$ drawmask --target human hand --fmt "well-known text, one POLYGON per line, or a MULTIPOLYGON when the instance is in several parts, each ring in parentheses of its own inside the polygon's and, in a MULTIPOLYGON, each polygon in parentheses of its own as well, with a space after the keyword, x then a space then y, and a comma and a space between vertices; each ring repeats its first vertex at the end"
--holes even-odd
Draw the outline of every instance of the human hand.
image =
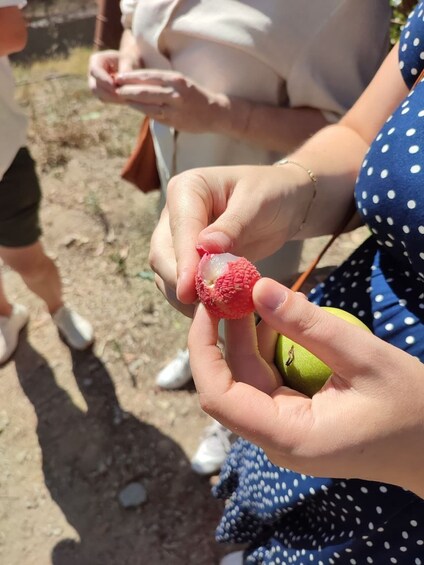
POLYGON ((88 84, 91 91, 94 95, 104 102, 122 103, 121 98, 116 93, 116 88, 114 76, 118 71, 119 65, 119 50, 104 50, 92 54, 89 59, 88 76, 88 84))
POLYGON ((294 187, 296 183, 293 176, 299 173, 296 169, 272 167, 239 166, 235 167, 219 167, 192 170, 175 177, 168 184, 167 203, 152 237, 149 262, 156 275, 156 281, 159 288, 172 304, 188 315, 194 307, 186 308, 197 300, 194 283, 199 257, 196 245, 211 253, 229 252, 255 261, 271 254, 280 248, 295 229, 292 225, 299 225, 297 206, 305 206, 304 199, 309 197, 308 191, 302 191, 296 199, 294 187))
POLYGON ((94 53, 89 57, 88 80, 89 87, 94 95, 104 102, 109 102, 122 104, 124 100, 116 93, 116 74, 119 72, 128 72, 137 66, 141 65, 142 61, 135 51, 128 48, 120 50, 105 50, 94 53))
POLYGON ((227 322, 226 360, 216 346, 218 337, 217 320, 210 316, 202 306, 198 307, 189 335, 189 343, 191 367, 202 408, 230 429, 263 448, 272 462, 280 466, 311 475, 375 480, 402 486, 424 497, 424 478, 422 471, 424 464, 424 366, 415 358, 371 335, 364 330, 328 313, 270 279, 260 279, 253 289, 253 301, 262 321, 256 330, 251 318, 227 322), (318 356, 333 369, 333 374, 323 388, 311 398, 281 385, 273 362, 277 332, 288 336, 318 356))
POLYGON ((227 102, 225 95, 214 93, 200 86, 180 73, 173 71, 153 69, 146 69, 123 73, 119 73, 116 78, 117 92, 123 101, 148 116, 178 130, 195 133, 215 130, 219 117, 219 111, 227 102))

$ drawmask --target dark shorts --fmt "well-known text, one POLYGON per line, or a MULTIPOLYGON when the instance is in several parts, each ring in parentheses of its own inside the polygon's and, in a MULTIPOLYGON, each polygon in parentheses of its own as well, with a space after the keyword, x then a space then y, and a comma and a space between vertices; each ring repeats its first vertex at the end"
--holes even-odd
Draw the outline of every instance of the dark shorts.
POLYGON ((39 222, 39 208, 41 200, 41 191, 35 168, 35 163, 27 148, 21 148, 0 182, 0 246, 9 247, 23 247, 37 242, 41 234, 39 222))

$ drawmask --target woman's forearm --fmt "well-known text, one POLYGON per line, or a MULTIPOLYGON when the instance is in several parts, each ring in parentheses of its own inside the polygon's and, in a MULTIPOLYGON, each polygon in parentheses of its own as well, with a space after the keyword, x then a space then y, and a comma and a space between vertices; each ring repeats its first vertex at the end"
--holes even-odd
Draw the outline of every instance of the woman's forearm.
MULTIPOLYGON (((398 46, 391 51, 373 80, 352 108, 337 124, 324 128, 307 141, 289 157, 311 170, 317 178, 316 197, 309 210, 304 228, 295 237, 300 239, 320 235, 334 233, 345 219, 353 200, 354 185, 367 150, 383 124, 408 92, 398 68, 398 46)), ((302 213, 301 205, 296 208, 302 213)))
POLYGON ((127 72, 144 67, 144 65, 138 45, 135 38, 130 29, 124 29, 121 39, 119 49, 119 72, 127 72))
MULTIPOLYGON (((308 127, 320 130, 299 147, 292 127, 291 138, 285 131, 285 124, 281 117, 286 110, 281 108, 267 108, 268 120, 259 117, 264 108, 250 113, 248 103, 240 101, 234 105, 234 122, 228 114, 224 126, 219 118, 215 121, 222 129, 227 127, 227 134, 247 139, 250 133, 262 123, 262 143, 269 143, 268 147, 272 147, 271 139, 276 141, 279 130, 281 135, 280 144, 273 147, 284 155, 288 146, 283 145, 281 139, 291 139, 290 159, 298 162, 305 168, 311 170, 317 178, 315 197, 310 176, 298 166, 291 164, 283 165, 280 172, 282 185, 294 186, 294 207, 290 207, 290 226, 298 227, 305 221, 303 229, 299 232, 294 231, 291 235, 298 239, 333 233, 339 228, 352 203, 354 185, 367 149, 386 120, 403 99, 408 91, 399 70, 398 59, 398 44, 391 51, 373 80, 352 108, 337 124, 320 129, 320 125, 315 121, 308 127), (276 113, 280 113, 279 120, 276 113)), ((221 97, 218 105, 225 108, 232 100, 221 97)), ((308 137, 304 128, 302 135, 308 137)), ((302 112, 310 112, 306 108, 302 112)))
POLYGON ((283 155, 293 150, 328 123, 321 111, 313 108, 285 108, 251 102, 245 99, 220 95, 216 107, 217 118, 213 121, 214 131, 236 139, 244 140, 269 150, 278 152, 283 155))
MULTIPOLYGON (((302 239, 316 236, 332 234, 341 227, 342 223, 346 221, 348 214, 352 212, 354 186, 365 155, 369 145, 356 131, 342 124, 336 124, 322 129, 295 152, 289 155, 289 159, 299 163, 304 167, 312 171, 316 179, 316 192, 308 210, 300 209, 300 222, 306 221, 301 231, 295 235, 295 239, 302 239), (307 213, 307 217, 301 216, 307 213)), ((311 181, 304 172, 307 183, 307 187, 310 193, 311 181)), ((356 222, 350 227, 356 227, 356 222)), ((298 189, 303 190, 305 185, 298 189)), ((288 164, 283 167, 291 166, 288 164)))

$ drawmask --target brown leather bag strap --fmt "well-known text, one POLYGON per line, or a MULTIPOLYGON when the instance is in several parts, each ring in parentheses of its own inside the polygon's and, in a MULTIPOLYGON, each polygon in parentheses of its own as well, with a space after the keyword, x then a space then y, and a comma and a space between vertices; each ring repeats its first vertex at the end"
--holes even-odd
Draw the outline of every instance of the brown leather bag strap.
POLYGON ((340 226, 326 243, 317 255, 312 261, 306 269, 296 280, 292 285, 290 289, 296 292, 300 291, 315 269, 322 258, 338 237, 343 233, 350 222, 353 218, 356 212, 355 202, 352 200, 347 213, 343 221, 340 226))
POLYGON ((413 85, 411 89, 412 90, 416 87, 418 83, 422 81, 424 78, 424 68, 423 68, 420 73, 413 85))

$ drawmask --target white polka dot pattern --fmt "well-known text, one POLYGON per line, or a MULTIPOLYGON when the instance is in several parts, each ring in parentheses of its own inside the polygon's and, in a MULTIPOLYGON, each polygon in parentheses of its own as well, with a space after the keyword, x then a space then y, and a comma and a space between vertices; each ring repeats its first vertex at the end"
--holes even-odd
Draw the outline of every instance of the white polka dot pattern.
MULTIPOLYGON (((240 438, 233 446, 222 470, 219 483, 213 493, 226 501, 224 515, 217 529, 217 541, 250 544, 245 552, 244 563, 258 565, 317 564, 357 565, 376 564, 424 565, 424 501, 398 487, 355 480, 346 480, 311 477, 276 467, 269 461, 261 449, 240 438)), ((319 284, 311 293, 310 300, 318 304, 344 308, 360 318, 380 337, 424 361, 424 120, 424 84, 421 83, 394 112, 372 144, 361 169, 355 192, 358 209, 373 235, 323 283, 319 284)), ((421 1, 405 27, 401 38, 400 67, 405 81, 411 87, 424 64, 424 7, 421 1)))

